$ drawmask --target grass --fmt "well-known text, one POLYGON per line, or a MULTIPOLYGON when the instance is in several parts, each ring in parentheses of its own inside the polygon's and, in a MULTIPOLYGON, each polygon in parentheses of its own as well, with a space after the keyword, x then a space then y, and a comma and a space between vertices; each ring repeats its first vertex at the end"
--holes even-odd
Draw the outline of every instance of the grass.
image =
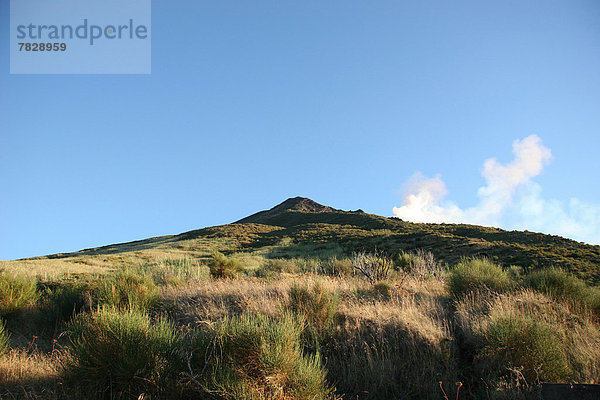
POLYGON ((349 258, 337 257, 334 256, 325 260, 321 265, 321 269, 324 274, 332 276, 343 277, 350 276, 354 274, 354 269, 352 259, 349 258))
MULTIPOLYGON (((369 249, 371 237, 363 236, 362 247, 349 248, 348 235, 362 235, 356 227, 346 226, 340 231, 317 224, 297 230, 253 225, 227 228, 227 237, 209 238, 201 235, 221 235, 218 227, 187 235, 184 240, 159 239, 162 247, 104 254, 102 248, 87 256, 79 254, 62 260, 68 267, 97 268, 104 272, 53 274, 50 280, 17 268, 2 275, 7 288, 30 287, 38 293, 5 317, 4 338, 10 335, 9 346, 0 357, 0 396, 10 398, 139 398, 224 398, 293 399, 342 397, 352 399, 442 399, 440 380, 449 398, 456 398, 456 381, 464 382, 459 398, 533 398, 538 381, 547 380, 581 383, 600 383, 600 325, 595 306, 597 288, 567 273, 532 265, 516 266, 507 271, 490 258, 465 259, 449 269, 434 256, 440 253, 396 248, 395 252, 369 249), (372 278, 355 268, 356 260, 349 256, 354 251, 364 255, 362 267, 372 278)), ((381 227, 371 232, 393 241, 394 229, 381 227)), ((376 248, 389 247, 389 242, 380 242, 376 248)), ((485 235, 496 235, 492 228, 485 235)))
POLYGON ((120 311, 110 307, 104 307, 91 314, 82 314, 75 319, 69 329, 70 346, 72 357, 68 370, 77 381, 94 388, 98 391, 118 391, 138 395, 144 392, 153 392, 167 390, 176 379, 173 374, 180 370, 181 354, 183 350, 182 340, 171 324, 161 320, 153 322, 147 314, 137 310, 120 311))
POLYGON ((271 278, 279 276, 283 273, 288 273, 286 274, 295 273, 298 271, 298 267, 296 263, 292 260, 282 259, 269 259, 264 261, 260 268, 256 272, 256 276, 267 278, 271 278))
POLYGON ((303 332, 303 340, 305 347, 313 351, 318 351, 323 343, 324 338, 331 333, 333 326, 334 316, 339 304, 339 297, 335 294, 326 289, 320 283, 316 283, 311 286, 306 286, 294 285, 290 288, 287 302, 284 303, 284 309, 297 315, 306 325, 303 332))
POLYGON ((0 356, 4 355, 8 350, 9 348, 9 338, 7 333, 5 330, 4 323, 3 324, 0 320, 0 356))
POLYGON ((300 338, 303 328, 301 321, 290 315, 284 315, 277 320, 261 315, 250 317, 245 315, 240 317, 228 318, 213 325, 207 325, 196 333, 189 385, 202 393, 209 393, 219 398, 228 399, 312 399, 316 400, 330 398, 330 391, 325 380, 325 372, 318 357, 303 354, 300 342, 300 338))
POLYGON ((183 286, 189 282, 205 280, 210 277, 210 269, 204 264, 197 259, 187 257, 183 258, 169 258, 143 266, 141 269, 147 273, 151 274, 155 282, 162 285, 173 286, 183 286))
POLYGON ((39 296, 37 289, 37 280, 20 276, 14 276, 6 272, 0 272, 0 317, 6 317, 16 313, 32 305, 38 300, 39 296))
POLYGON ((600 376, 600 328, 595 317, 590 313, 582 314, 578 308, 529 289, 514 292, 511 296, 491 296, 486 293, 471 293, 457 303, 456 320, 465 354, 472 370, 472 383, 475 387, 483 382, 509 397, 522 392, 533 394, 539 381, 564 382, 598 383, 600 376))
POLYGON ((210 275, 216 278, 234 278, 240 273, 244 271, 245 269, 242 263, 237 259, 232 257, 228 257, 222 253, 218 252, 214 252, 211 257, 209 261, 210 275))
POLYGON ((542 382, 565 382, 569 380, 572 374, 563 341, 552 324, 538 319, 533 315, 510 315, 492 318, 482 335, 482 341, 478 356, 487 367, 490 373, 501 372, 517 371, 526 383, 536 385, 542 382))
POLYGON ((449 287, 450 292, 454 298, 459 299, 471 292, 483 290, 497 292, 501 293, 511 288, 513 284, 510 277, 509 273, 505 271, 498 265, 487 259, 464 259, 450 272, 449 287))
POLYGON ((159 297, 159 290, 150 274, 131 268, 122 268, 105 281, 100 292, 99 297, 99 302, 121 309, 129 309, 138 308, 144 310, 150 309, 156 305, 159 297))
POLYGON ((571 301, 595 312, 600 315, 600 289, 586 285, 583 281, 574 276, 569 274, 563 270, 554 268, 532 271, 524 279, 523 285, 550 296, 557 300, 571 301))

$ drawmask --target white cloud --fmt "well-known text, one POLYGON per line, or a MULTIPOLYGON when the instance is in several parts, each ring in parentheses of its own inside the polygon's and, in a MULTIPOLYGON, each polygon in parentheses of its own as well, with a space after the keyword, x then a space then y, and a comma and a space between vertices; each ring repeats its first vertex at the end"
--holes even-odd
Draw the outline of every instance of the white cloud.
POLYGON ((404 186, 404 196, 402 206, 393 208, 393 214, 402 219, 415 222, 445 223, 467 223, 502 227, 506 229, 524 229, 560 235, 600 245, 600 205, 588 204, 572 197, 567 204, 555 199, 543 199, 540 185, 531 180, 541 173, 543 169, 552 159, 552 154, 537 135, 532 135, 520 140, 513 141, 514 160, 504 166, 494 158, 485 160, 482 175, 487 183, 477 190, 478 202, 475 207, 462 209, 452 202, 445 200, 447 189, 440 175, 429 179, 417 171, 404 186))

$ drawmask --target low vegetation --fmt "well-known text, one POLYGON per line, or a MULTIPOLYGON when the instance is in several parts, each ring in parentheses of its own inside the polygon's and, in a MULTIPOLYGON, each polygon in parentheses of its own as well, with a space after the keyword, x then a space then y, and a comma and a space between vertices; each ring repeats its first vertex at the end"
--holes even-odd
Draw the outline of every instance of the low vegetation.
POLYGON ((513 285, 509 273, 488 259, 464 259, 450 272, 449 283, 449 291, 454 298, 459 299, 467 294, 477 291, 485 291, 497 293, 501 293, 510 289, 513 285))
POLYGON ((0 317, 6 317, 18 312, 35 303, 39 299, 39 294, 37 290, 37 284, 36 280, 20 276, 14 276, 6 272, 0 272, 0 317))
POLYGON ((357 212, 342 213, 329 208, 321 210, 305 200, 300 210, 261 214, 254 220, 144 241, 31 260, 4 262, 0 278, 0 398, 47 399, 315 399, 534 399, 540 382, 600 383, 600 290, 597 286, 600 252, 593 246, 575 245, 557 238, 460 225, 418 225, 357 212))
POLYGON ((200 395, 209 393, 215 397, 234 400, 241 399, 309 399, 322 400, 330 397, 330 390, 325 379, 326 374, 319 357, 303 353, 300 340, 303 329, 302 321, 289 314, 285 314, 276 319, 259 314, 252 316, 245 315, 236 317, 226 318, 213 324, 205 324, 193 334, 193 356, 190 360, 187 390, 198 391, 200 395))
POLYGON ((183 345, 181 337, 170 323, 160 320, 153 322, 147 314, 136 309, 121 311, 113 307, 105 306, 91 313, 80 314, 70 325, 68 331, 70 356, 67 367, 71 379, 100 393, 107 392, 139 395, 145 392, 166 392, 175 380, 176 371, 181 370, 183 345))
POLYGON ((232 257, 228 257, 220 252, 214 252, 211 257, 209 261, 209 267, 211 276, 218 278, 234 278, 240 273, 244 271, 244 267, 242 263, 237 259, 232 257))
POLYGON ((524 286, 528 287, 545 294, 559 301, 565 299, 595 312, 600 316, 600 289, 597 287, 591 287, 587 285, 581 280, 573 276, 562 270, 554 268, 550 268, 531 272, 524 280, 524 286))

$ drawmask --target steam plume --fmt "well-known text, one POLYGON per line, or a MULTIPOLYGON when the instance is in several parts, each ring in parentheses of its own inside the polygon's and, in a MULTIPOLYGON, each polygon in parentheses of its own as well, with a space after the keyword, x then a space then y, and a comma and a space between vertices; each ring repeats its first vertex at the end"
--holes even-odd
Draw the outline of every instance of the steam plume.
POLYGON ((404 196, 402 206, 393 208, 393 214, 402 219, 415 222, 444 223, 464 223, 497 226, 507 229, 526 229, 565 236, 592 243, 600 243, 600 205, 587 204, 573 197, 567 204, 554 199, 546 200, 541 195, 541 186, 532 181, 552 159, 552 154, 537 135, 532 135, 520 140, 515 140, 513 144, 514 159, 505 166, 493 157, 484 162, 482 175, 487 183, 477 190, 478 202, 475 207, 462 209, 451 201, 445 200, 447 189, 440 175, 433 178, 427 178, 417 171, 404 186, 404 196))

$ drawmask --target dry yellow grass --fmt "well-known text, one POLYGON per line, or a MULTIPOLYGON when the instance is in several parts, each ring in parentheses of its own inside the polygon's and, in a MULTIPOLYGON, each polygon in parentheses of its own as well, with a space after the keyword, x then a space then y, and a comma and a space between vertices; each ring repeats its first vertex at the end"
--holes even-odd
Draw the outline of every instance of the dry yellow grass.
POLYGON ((110 263, 89 259, 72 258, 74 259, 37 259, 10 261, 0 261, 0 269, 15 275, 30 277, 36 277, 44 280, 55 279, 72 276, 81 275, 94 275, 103 274, 115 268, 110 263))
POLYGON ((490 326, 500 320, 507 320, 512 321, 516 324, 520 321, 530 318, 550 328, 555 341, 560 348, 564 350, 569 364, 572 368, 571 377, 574 381, 582 383, 600 383, 600 327, 597 323, 597 317, 589 311, 579 307, 571 302, 559 302, 541 293, 526 289, 509 296, 485 293, 473 293, 465 297, 456 307, 456 321, 468 345, 473 346, 484 340, 490 326))
POLYGON ((15 398, 32 399, 51 399, 56 398, 61 385, 60 380, 66 355, 56 351, 51 354, 46 354, 36 351, 19 350, 13 349, 0 358, 0 398, 15 399, 15 398))
POLYGON ((282 276, 275 280, 268 280, 252 278, 229 280, 213 280, 194 282, 184 287, 166 288, 163 293, 163 297, 168 307, 175 311, 178 318, 189 322, 218 319, 228 315, 247 313, 255 314, 260 313, 272 316, 280 315, 282 311, 281 306, 285 300, 290 289, 294 284, 311 285, 318 283, 330 292, 339 294, 342 300, 338 312, 348 319, 358 323, 365 321, 371 323, 400 325, 420 335, 431 342, 439 342, 449 337, 449 325, 440 298, 445 295, 444 283, 437 280, 422 281, 410 278, 403 281, 401 285, 393 283, 390 297, 383 298, 373 293, 372 285, 366 281, 358 278, 343 278, 316 276, 312 274, 282 276))

